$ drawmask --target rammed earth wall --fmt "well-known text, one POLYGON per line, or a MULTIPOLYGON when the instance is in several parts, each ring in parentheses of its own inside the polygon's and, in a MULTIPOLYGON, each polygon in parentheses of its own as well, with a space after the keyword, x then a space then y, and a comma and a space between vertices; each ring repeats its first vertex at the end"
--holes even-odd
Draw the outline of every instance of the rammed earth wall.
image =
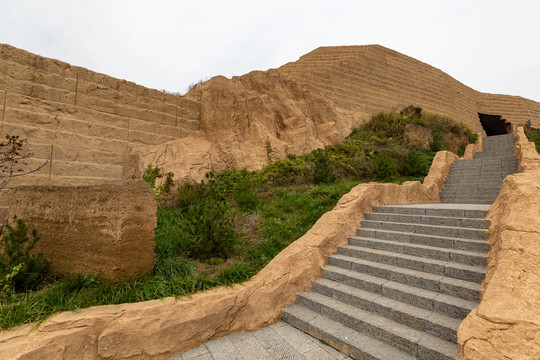
POLYGON ((75 180, 128 179, 136 172, 130 165, 128 154, 137 146, 154 145, 196 133, 199 129, 200 103, 177 96, 146 88, 124 80, 120 80, 60 61, 39 56, 4 44, 0 44, 0 134, 2 138, 7 134, 18 135, 29 140, 29 150, 35 154, 29 165, 40 164, 46 159, 52 160, 46 168, 33 175, 19 179, 33 182, 53 179, 66 178, 75 180))
POLYGON ((298 154, 308 152, 316 148, 341 142, 357 126, 379 111, 397 109, 413 104, 429 112, 445 115, 466 124, 476 132, 483 133, 477 112, 502 116, 515 125, 523 124, 532 117, 533 126, 540 127, 540 103, 515 96, 486 94, 475 91, 436 68, 394 51, 377 45, 318 48, 295 62, 264 72, 254 72, 231 79, 216 77, 197 87, 183 97, 165 93, 35 54, 0 43, 0 135, 13 134, 28 138, 29 148, 35 155, 28 166, 40 164, 46 159, 52 160, 46 168, 34 174, 14 180, 12 186, 22 181, 35 183, 53 179, 89 180, 139 178, 142 169, 150 162, 175 173, 175 179, 200 181, 208 170, 219 171, 232 167, 256 169, 268 162, 265 141, 271 141, 273 159, 284 157, 287 152, 298 154))

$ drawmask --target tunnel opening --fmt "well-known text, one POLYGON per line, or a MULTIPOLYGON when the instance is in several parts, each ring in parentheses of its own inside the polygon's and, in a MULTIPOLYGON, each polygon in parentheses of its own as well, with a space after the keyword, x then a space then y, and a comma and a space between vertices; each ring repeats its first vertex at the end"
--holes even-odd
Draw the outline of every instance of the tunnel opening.
POLYGON ((494 115, 478 113, 480 120, 482 126, 487 136, 502 135, 511 132, 511 124, 501 117, 501 115, 494 115))

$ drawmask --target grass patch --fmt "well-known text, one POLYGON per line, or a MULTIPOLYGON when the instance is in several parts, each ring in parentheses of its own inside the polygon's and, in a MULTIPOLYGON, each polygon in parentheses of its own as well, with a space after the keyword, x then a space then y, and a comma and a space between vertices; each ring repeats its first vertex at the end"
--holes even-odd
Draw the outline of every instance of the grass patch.
POLYGON ((528 140, 534 143, 535 143, 536 149, 539 154, 540 152, 540 129, 538 129, 526 128, 526 134, 528 138, 528 140))
MULTIPOLYGON (((251 171, 230 169, 218 174, 209 173, 204 183, 179 185, 174 206, 160 206, 157 213, 158 226, 155 231, 156 262, 152 273, 118 285, 102 279, 96 274, 83 273, 69 278, 50 279, 40 290, 21 293, 5 290, 0 297, 0 330, 26 323, 40 321, 57 312, 80 309, 92 306, 136 302, 173 296, 179 297, 220 285, 230 285, 248 280, 291 243, 306 233, 323 214, 332 209, 340 198, 359 182, 388 181, 399 183, 410 180, 423 180, 436 153, 430 149, 419 149, 412 146, 404 136, 404 128, 409 122, 430 128, 436 140, 431 148, 445 147, 442 136, 447 132, 468 134, 469 143, 475 141, 475 136, 465 127, 446 118, 423 113, 418 107, 408 107, 400 113, 379 113, 368 122, 357 129, 340 145, 326 147, 301 156, 290 154, 284 159, 273 161, 268 149, 269 164, 259 171, 251 171)), ((153 184, 157 199, 165 195, 169 190, 156 185, 155 179, 163 176, 157 168, 149 166, 147 177, 153 184)), ((271 149, 269 142, 265 147, 271 149)))

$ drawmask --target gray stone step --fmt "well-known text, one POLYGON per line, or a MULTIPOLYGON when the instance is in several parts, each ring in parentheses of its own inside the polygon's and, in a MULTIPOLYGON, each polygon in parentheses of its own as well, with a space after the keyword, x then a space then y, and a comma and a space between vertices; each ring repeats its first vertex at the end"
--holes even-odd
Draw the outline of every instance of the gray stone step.
POLYGON ((489 205, 493 204, 494 201, 490 200, 483 200, 471 198, 466 200, 456 199, 450 198, 443 201, 441 202, 445 203, 452 204, 473 205, 471 204, 480 205, 489 205))
POLYGON ((447 195, 462 195, 469 196, 474 195, 489 196, 493 196, 497 197, 499 194, 500 190, 483 190, 467 189, 460 191, 459 189, 445 188, 441 191, 440 196, 447 195))
MULTIPOLYGON (((387 318, 378 314, 361 309, 356 306, 347 304, 333 298, 315 292, 299 293, 298 300, 300 305, 315 313, 336 321, 363 334, 390 345, 406 353, 422 358, 435 358, 432 356, 443 359, 455 359, 458 354, 457 344, 447 341, 423 331, 418 330, 387 318)), ((308 329, 312 321, 311 319, 308 324, 308 329)))
POLYGON ((475 219, 440 216, 414 215, 397 214, 387 213, 365 213, 365 219, 368 220, 379 221, 411 223, 446 226, 450 226, 470 228, 487 228, 489 225, 489 221, 482 219, 475 219))
POLYGON ((410 255, 350 245, 346 245, 338 247, 338 254, 369 261, 378 262, 384 264, 428 273, 436 275, 446 276, 473 282, 481 283, 485 275, 485 267, 468 265, 447 261, 432 259, 410 255))
POLYGON ((327 343, 354 359, 407 360, 412 360, 417 359, 416 354, 411 355, 375 338, 362 333, 337 321, 332 320, 327 317, 296 304, 295 304, 282 309, 283 316, 283 320, 295 327, 326 343, 327 343))
MULTIPOLYGON (((328 279, 318 279, 313 284, 313 291, 367 311, 378 314, 415 329, 427 332, 440 337, 447 341, 457 342, 456 332, 463 318, 478 305, 478 303, 459 299, 449 302, 446 295, 436 294, 434 299, 424 299, 432 302, 432 308, 428 309, 416 306, 409 302, 409 298, 396 299, 377 293, 367 291, 328 279)), ((303 295, 299 293, 298 304, 310 308, 309 299, 302 299, 303 295)))
MULTIPOLYGON (((361 272, 332 265, 327 265, 323 270, 323 277, 353 286, 363 290, 374 292, 401 301, 410 303, 428 310, 434 310, 433 299, 440 294, 445 294, 457 298, 474 302, 478 302, 481 289, 481 284, 466 281, 457 279, 432 275, 407 269, 394 268, 388 269, 383 265, 362 260, 355 263, 361 267, 379 275, 385 275, 389 277, 380 277, 361 272)), ((342 265, 348 261, 345 256, 339 256, 342 265)))
POLYGON ((406 232, 421 234, 445 236, 460 238, 475 239, 480 240, 487 239, 486 229, 477 229, 458 227, 443 226, 408 223, 401 223, 365 220, 361 220, 362 228, 380 229, 393 231, 406 232))
POLYGON ((447 191, 443 192, 441 190, 440 196, 443 197, 461 197, 465 198, 473 196, 476 198, 484 198, 491 199, 491 198, 495 199, 498 195, 498 193, 494 192, 489 193, 476 191, 453 192, 451 192, 447 191))
POLYGON ((486 266, 486 253, 458 250, 418 244, 414 244, 403 242, 378 239, 366 238, 356 236, 354 237, 349 237, 349 245, 399 253, 445 261, 453 261, 459 263, 476 266, 486 266))
POLYGON ((420 204, 416 205, 397 205, 375 206, 371 209, 375 213, 389 213, 400 214, 417 215, 438 216, 442 216, 466 218, 484 218, 489 210, 489 207, 481 206, 470 206, 466 208, 455 206, 451 207, 445 204, 420 204))
POLYGON ((459 201, 475 200, 486 201, 491 201, 492 204, 496 199, 498 195, 499 194, 490 195, 468 194, 455 195, 447 194, 441 194, 440 197, 441 201, 444 202, 449 199, 459 201))
POLYGON ((492 191, 498 193, 499 193, 501 188, 502 188, 502 184, 493 185, 487 184, 464 184, 462 185, 445 185, 445 187, 441 190, 454 191, 461 190, 468 191, 472 190, 485 191, 492 191))
POLYGON ((378 229, 357 228, 357 236, 378 239, 396 241, 402 241, 402 242, 440 247, 460 250, 471 251, 485 252, 489 251, 489 243, 484 240, 467 239, 455 238, 447 236, 443 236, 419 234, 414 234, 407 232, 401 232, 378 229))

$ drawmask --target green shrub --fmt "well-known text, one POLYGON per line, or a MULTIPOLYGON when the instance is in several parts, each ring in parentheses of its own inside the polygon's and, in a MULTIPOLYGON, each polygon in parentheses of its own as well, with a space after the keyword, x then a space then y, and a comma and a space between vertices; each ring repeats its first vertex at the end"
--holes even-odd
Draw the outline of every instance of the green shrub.
POLYGON ((154 167, 150 162, 147 166, 143 174, 143 180, 148 183, 151 187, 153 191, 155 197, 158 202, 161 202, 170 191, 171 187, 174 186, 173 178, 175 173, 170 172, 165 174, 166 178, 165 182, 157 187, 156 184, 156 179, 164 176, 161 172, 161 170, 158 166, 154 167))
POLYGON ((328 158, 328 154, 325 150, 317 149, 313 153, 314 159, 313 184, 319 184, 323 183, 327 184, 332 183, 336 181, 336 177, 330 164, 328 158))
POLYGON ((312 178, 312 169, 303 158, 291 155, 282 160, 278 160, 271 163, 266 166, 260 171, 255 174, 255 179, 262 184, 266 182, 268 186, 287 186, 297 184, 304 184, 309 183, 312 178))
POLYGON ((408 117, 412 120, 420 119, 422 114, 422 108, 414 106, 415 105, 410 105, 400 110, 400 115, 403 115, 408 117))
POLYGON ((529 141, 535 143, 537 152, 539 152, 540 154, 540 129, 535 129, 534 131, 530 132, 530 134, 528 136, 529 141))
POLYGON ((251 211, 255 210, 262 204, 262 200, 259 193, 255 187, 254 182, 251 178, 249 173, 245 169, 243 175, 235 185, 234 191, 232 196, 241 209, 251 211))
POLYGON ((465 152, 466 148, 467 145, 465 144, 460 144, 459 148, 458 149, 458 156, 463 156, 465 152))
POLYGON ((396 160, 388 156, 386 153, 380 152, 375 155, 372 161, 372 166, 371 171, 373 176, 378 180, 384 181, 391 180, 395 179, 397 173, 397 169, 396 160))
POLYGON ((28 228, 23 219, 17 219, 14 228, 6 223, 7 234, 3 236, 2 241, 0 255, 0 279, 3 279, 4 285, 4 289, 8 287, 7 283, 8 281, 15 291, 23 291, 36 288, 40 283, 43 277, 47 264, 42 253, 30 254, 41 237, 35 228, 31 232, 31 239, 28 235, 28 228))
POLYGON ((239 235, 236 231, 234 225, 233 220, 226 202, 215 195, 210 193, 205 197, 191 204, 188 208, 184 216, 185 230, 188 236, 187 247, 187 252, 190 256, 203 261, 215 257, 227 258, 232 255, 239 240, 239 235))
POLYGON ((442 141, 440 137, 434 135, 434 137, 433 141, 429 144, 430 148, 431 151, 436 152, 446 150, 447 148, 446 144, 442 141))
POLYGON ((160 168, 156 166, 155 168, 151 163, 149 163, 146 168, 143 174, 143 180, 149 184, 150 184, 153 190, 156 186, 155 183, 157 178, 159 178, 163 177, 163 175, 160 168))
POLYGON ((429 169, 428 164, 422 152, 419 151, 409 150, 406 155, 401 164, 399 168, 399 173, 405 176, 413 176, 417 177, 422 176, 426 176, 429 169))

